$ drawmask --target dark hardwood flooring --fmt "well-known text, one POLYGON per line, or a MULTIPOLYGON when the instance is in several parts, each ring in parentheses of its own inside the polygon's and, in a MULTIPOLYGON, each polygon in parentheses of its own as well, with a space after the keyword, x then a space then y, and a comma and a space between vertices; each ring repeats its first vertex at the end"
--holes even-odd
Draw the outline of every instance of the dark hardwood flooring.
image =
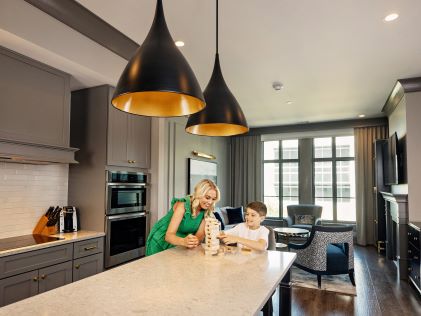
MULTIPOLYGON (((421 298, 407 281, 397 279, 395 264, 388 260, 383 256, 378 254, 374 247, 360 247, 356 246, 354 254, 355 276, 357 291, 357 297, 338 294, 330 292, 309 289, 293 288, 292 293, 292 315, 360 315, 364 316, 381 315, 396 315, 400 316, 405 315, 421 315, 421 298)), ((278 295, 274 295, 274 313, 278 316, 278 303, 277 299, 278 295)))

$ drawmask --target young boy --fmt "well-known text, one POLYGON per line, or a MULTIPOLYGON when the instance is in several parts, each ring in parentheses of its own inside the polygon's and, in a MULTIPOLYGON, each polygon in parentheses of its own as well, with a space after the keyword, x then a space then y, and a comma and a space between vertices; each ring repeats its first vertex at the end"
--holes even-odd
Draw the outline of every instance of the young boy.
POLYGON ((229 244, 238 243, 241 248, 248 248, 259 251, 263 251, 267 249, 268 245, 268 240, 269 230, 265 227, 260 225, 263 220, 264 220, 267 213, 267 209, 264 203, 256 201, 248 204, 246 208, 245 223, 241 223, 231 229, 226 231, 219 236, 225 244, 229 244))

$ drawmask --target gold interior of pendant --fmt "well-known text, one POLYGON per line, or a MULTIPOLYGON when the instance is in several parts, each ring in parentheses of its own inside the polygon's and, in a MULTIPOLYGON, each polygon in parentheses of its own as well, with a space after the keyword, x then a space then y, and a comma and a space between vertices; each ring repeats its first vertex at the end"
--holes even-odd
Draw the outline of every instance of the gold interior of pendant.
POLYGON ((193 134, 205 136, 231 136, 236 135, 243 134, 249 131, 249 128, 245 126, 233 124, 217 123, 211 124, 201 124, 188 127, 186 129, 187 132, 193 134))
POLYGON ((134 114, 146 116, 162 117, 181 116, 189 115, 197 112, 201 110, 205 107, 205 102, 195 97, 179 93, 156 91, 149 92, 140 92, 123 94, 113 99, 112 104, 117 108, 123 111, 134 114))

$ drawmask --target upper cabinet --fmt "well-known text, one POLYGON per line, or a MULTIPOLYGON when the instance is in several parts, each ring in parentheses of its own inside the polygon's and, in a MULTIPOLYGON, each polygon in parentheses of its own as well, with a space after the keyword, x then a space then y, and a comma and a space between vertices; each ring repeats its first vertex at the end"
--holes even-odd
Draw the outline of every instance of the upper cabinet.
POLYGON ((1 47, 0 48, 0 90, 2 97, 0 103, 0 138, 9 140, 62 147, 69 147, 70 107, 70 76, 64 73, 1 47))
POLYGON ((151 118, 139 116, 126 113, 115 108, 110 104, 108 114, 108 137, 107 160, 108 165, 122 166, 144 168, 150 168, 150 147, 151 125, 151 118))
POLYGON ((16 161, 34 163, 75 163, 74 156, 75 148, 69 148, 70 106, 70 76, 67 74, 0 46, 0 92, 2 96, 0 103, 0 161, 16 161))
POLYGON ((77 161, 83 161, 85 165, 104 164, 110 166, 149 169, 150 165, 151 133, 151 118, 134 115, 118 110, 111 105, 111 100, 114 88, 110 86, 106 85, 77 91, 72 93, 71 145, 80 147, 80 152, 77 156, 77 161))

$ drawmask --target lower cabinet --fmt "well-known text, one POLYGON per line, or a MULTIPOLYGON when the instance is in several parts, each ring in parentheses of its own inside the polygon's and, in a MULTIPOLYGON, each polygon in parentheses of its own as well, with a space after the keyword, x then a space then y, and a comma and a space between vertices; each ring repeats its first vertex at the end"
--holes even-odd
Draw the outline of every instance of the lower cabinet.
POLYGON ((42 249, 0 258, 0 307, 13 303, 18 301, 56 288, 93 275, 103 271, 103 248, 104 238, 101 237, 77 242, 60 246, 42 249))
POLYGON ((38 277, 38 283, 39 285, 38 289, 38 293, 42 293, 64 285, 68 284, 72 282, 72 262, 70 261, 64 263, 44 268, 39 270, 38 277))
POLYGON ((103 252, 98 254, 89 256, 77 259, 73 261, 73 283, 87 277, 94 275, 103 271, 104 264, 103 261, 103 252))
POLYGON ((38 294, 38 271, 32 271, 15 276, 0 280, 0 306, 8 305, 15 302, 38 294))
POLYGON ((69 261, 64 263, 33 271, 0 280, 0 307, 32 296, 67 284, 72 282, 72 262, 69 261))

